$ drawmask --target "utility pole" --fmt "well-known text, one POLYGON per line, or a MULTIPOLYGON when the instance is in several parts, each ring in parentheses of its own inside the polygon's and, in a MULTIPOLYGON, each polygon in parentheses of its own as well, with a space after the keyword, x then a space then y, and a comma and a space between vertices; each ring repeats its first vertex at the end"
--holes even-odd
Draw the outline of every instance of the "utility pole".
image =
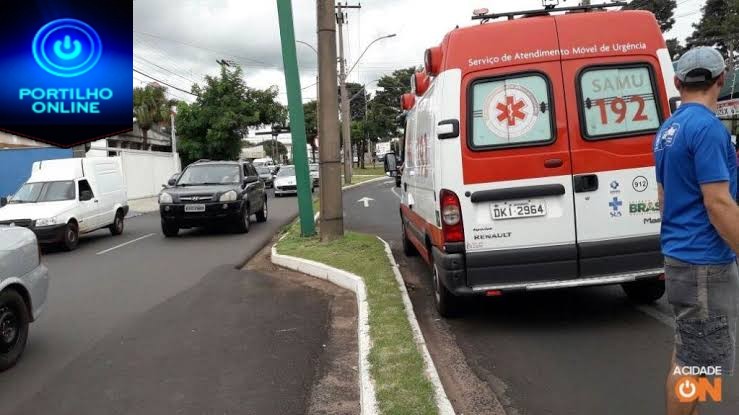
POLYGON ((317 23, 318 49, 319 59, 318 64, 320 85, 318 101, 320 105, 318 127, 321 135, 319 148, 320 170, 320 236, 322 241, 330 241, 343 237, 344 232, 341 181, 341 170, 338 113, 338 105, 336 97, 337 76, 336 71, 337 54, 336 45, 335 0, 317 0, 317 23))
POLYGON ((343 30, 343 26, 346 21, 346 15, 342 9, 360 9, 362 5, 349 5, 348 2, 344 4, 340 3, 334 7, 337 9, 336 16, 336 22, 338 26, 339 40, 340 88, 341 99, 342 131, 344 152, 344 184, 351 184, 352 176, 352 165, 353 159, 352 155, 351 134, 351 123, 350 106, 346 84, 347 73, 346 72, 346 61, 344 53, 343 30))

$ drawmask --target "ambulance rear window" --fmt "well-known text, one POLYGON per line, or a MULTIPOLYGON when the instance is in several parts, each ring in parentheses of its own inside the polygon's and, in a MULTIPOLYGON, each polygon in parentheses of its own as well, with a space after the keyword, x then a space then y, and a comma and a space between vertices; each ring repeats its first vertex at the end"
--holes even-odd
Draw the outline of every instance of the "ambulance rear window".
POLYGON ((486 79, 475 81, 471 87, 471 127, 469 143, 472 149, 483 149, 532 145, 550 142, 554 139, 553 133, 550 88, 548 81, 541 73, 529 73, 511 77, 486 79))
POLYGON ((581 122, 583 126, 583 137, 592 140, 640 135, 656 131, 661 123, 660 114, 656 97, 652 73, 647 65, 632 66, 621 66, 599 67, 587 69, 582 72, 579 79, 580 93, 581 122))

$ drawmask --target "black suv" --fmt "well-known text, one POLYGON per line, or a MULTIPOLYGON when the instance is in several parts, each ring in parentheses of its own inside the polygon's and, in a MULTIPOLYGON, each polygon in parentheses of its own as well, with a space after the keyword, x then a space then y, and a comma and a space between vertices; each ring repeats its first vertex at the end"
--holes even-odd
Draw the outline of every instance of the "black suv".
POLYGON ((188 166, 177 179, 170 179, 169 187, 161 191, 159 198, 162 231, 166 237, 176 236, 181 228, 188 228, 221 224, 233 224, 239 232, 246 233, 249 229, 252 215, 256 215, 257 222, 266 222, 268 213, 267 200, 264 183, 260 179, 255 167, 248 162, 238 161, 198 161, 188 166))

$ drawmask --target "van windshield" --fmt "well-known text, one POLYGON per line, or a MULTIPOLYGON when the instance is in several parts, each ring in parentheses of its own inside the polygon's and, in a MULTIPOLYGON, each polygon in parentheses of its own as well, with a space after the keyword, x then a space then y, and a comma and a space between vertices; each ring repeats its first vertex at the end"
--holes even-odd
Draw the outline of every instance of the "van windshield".
POLYGON ((28 183, 24 184, 8 202, 10 204, 48 202, 70 200, 75 199, 75 187, 73 181, 59 181, 57 182, 42 182, 28 183))
POLYGON ((177 184, 181 186, 208 185, 223 184, 236 184, 240 182, 240 170, 238 165, 215 164, 211 165, 196 165, 188 167, 182 174, 177 184))

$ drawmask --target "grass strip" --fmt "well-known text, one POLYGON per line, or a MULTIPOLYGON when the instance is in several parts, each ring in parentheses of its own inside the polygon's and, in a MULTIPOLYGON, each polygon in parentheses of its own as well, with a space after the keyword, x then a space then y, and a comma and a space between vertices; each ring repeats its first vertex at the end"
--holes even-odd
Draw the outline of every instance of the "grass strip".
POLYGON ((426 377, 424 361, 413 338, 413 334, 405 313, 401 295, 383 244, 374 236, 355 232, 346 232, 343 238, 327 243, 321 243, 318 237, 301 238, 299 221, 295 221, 283 232, 287 234, 277 245, 277 250, 280 254, 298 257, 315 261, 350 272, 363 278, 366 286, 369 311, 370 336, 372 344, 369 354, 370 372, 375 384, 379 412, 383 414, 437 414, 433 386, 426 377))

